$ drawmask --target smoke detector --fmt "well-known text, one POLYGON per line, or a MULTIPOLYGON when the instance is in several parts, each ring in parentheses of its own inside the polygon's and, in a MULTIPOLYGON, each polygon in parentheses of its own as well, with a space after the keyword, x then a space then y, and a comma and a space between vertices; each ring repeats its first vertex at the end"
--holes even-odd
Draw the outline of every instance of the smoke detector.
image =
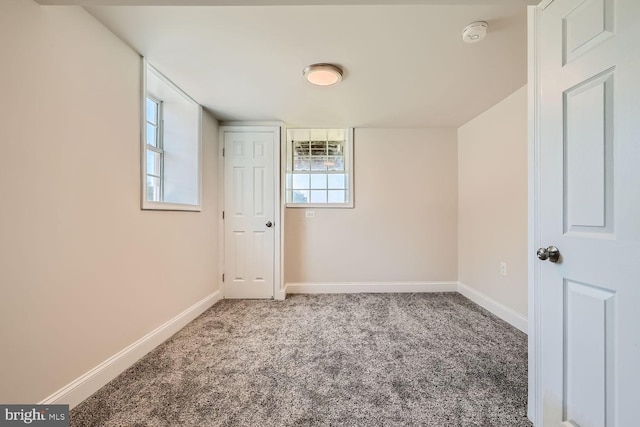
POLYGON ((472 23, 465 27, 462 33, 463 40, 468 43, 473 43, 481 41, 486 35, 488 26, 487 22, 481 21, 477 21, 472 23))

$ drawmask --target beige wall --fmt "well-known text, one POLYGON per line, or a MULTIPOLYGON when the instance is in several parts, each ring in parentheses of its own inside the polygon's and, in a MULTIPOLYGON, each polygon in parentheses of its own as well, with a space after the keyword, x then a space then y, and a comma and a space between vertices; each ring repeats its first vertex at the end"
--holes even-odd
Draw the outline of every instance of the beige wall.
POLYGON ((527 90, 523 87, 507 98, 481 115, 458 129, 459 211, 459 282, 469 286, 522 315, 527 315, 527 90), (500 276, 500 261, 507 262, 507 276, 500 276))
POLYGON ((204 121, 204 142, 203 213, 140 211, 139 120, 141 58, 81 8, 41 7, 29 0, 1 0, 0 9, 0 204, 0 403, 40 401, 216 290, 217 273, 217 206, 215 165, 218 124, 206 114, 204 121))
POLYGON ((304 209, 290 208, 286 210, 285 249, 285 283, 342 282, 455 281, 457 277, 457 158, 456 131, 452 129, 424 129, 418 130, 396 129, 358 129, 354 134, 355 209, 315 209, 315 218, 305 218, 304 209))

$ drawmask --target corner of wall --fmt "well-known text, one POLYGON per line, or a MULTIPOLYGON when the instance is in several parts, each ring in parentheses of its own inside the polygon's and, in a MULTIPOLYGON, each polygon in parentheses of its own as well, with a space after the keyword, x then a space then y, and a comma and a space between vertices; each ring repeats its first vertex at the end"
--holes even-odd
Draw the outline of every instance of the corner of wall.
POLYGON ((463 294, 477 301, 484 301, 485 308, 491 307, 501 313, 517 314, 516 326, 522 324, 522 319, 526 319, 528 289, 527 234, 528 230, 527 215, 528 208, 527 163, 528 137, 527 124, 527 86, 525 85, 503 100, 459 128, 458 134, 458 278, 463 294))

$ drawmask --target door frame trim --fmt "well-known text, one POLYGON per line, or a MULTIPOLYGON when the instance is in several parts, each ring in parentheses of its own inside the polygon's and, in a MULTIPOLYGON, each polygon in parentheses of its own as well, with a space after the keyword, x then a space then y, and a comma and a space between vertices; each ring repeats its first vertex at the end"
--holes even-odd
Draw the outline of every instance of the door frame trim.
POLYGON ((540 194, 540 152, 541 146, 540 142, 541 120, 540 90, 541 86, 540 73, 541 64, 540 59, 541 16, 542 12, 553 0, 544 0, 537 6, 528 6, 528 162, 528 255, 528 312, 528 402, 527 415, 534 425, 541 425, 543 418, 543 406, 542 373, 541 364, 542 358, 540 310, 540 264, 532 254, 536 254, 536 248, 541 247, 540 240, 540 223, 541 217, 540 194))
POLYGON ((274 221, 275 226, 273 254, 274 254, 272 299, 277 297, 282 291, 282 240, 284 225, 282 212, 281 181, 281 153, 283 124, 279 122, 274 123, 238 122, 223 123, 219 125, 218 175, 219 183, 218 193, 220 210, 219 218, 220 236, 219 247, 220 287, 225 298, 226 296, 226 283, 222 279, 225 269, 225 224, 221 214, 225 209, 225 191, 226 187, 225 176, 225 162, 223 154, 225 143, 224 132, 274 132, 273 158, 274 164, 274 174, 273 178, 274 192, 274 221))

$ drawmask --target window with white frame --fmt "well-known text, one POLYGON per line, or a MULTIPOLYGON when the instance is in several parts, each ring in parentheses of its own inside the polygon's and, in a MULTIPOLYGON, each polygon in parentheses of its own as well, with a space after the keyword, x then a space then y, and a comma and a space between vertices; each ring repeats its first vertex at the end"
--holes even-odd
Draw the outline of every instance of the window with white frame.
POLYGON ((142 165, 142 209, 200 211, 201 161, 201 107, 156 69, 145 61, 145 80, 143 100, 143 131, 142 144, 143 148, 142 165))
POLYGON ((163 198, 162 194, 163 180, 164 182, 163 171, 162 126, 162 102, 147 96, 146 99, 146 200, 153 202, 161 202, 163 198))
POLYGON ((287 158, 286 183, 286 204, 290 207, 353 207, 353 129, 303 129, 297 128, 287 130, 286 154, 287 158))

